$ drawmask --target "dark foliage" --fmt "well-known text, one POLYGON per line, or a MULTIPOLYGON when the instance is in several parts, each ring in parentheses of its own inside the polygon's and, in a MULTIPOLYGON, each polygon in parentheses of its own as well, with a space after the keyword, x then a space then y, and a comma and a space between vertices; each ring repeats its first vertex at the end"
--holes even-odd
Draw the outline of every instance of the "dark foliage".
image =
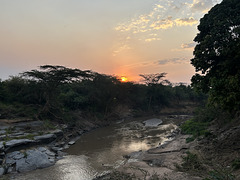
POLYGON ((233 113, 239 110, 240 106, 240 35, 240 0, 223 0, 222 2, 214 7, 200 20, 200 24, 198 27, 199 32, 194 40, 197 44, 194 51, 194 58, 190 61, 198 73, 192 77, 192 83, 197 89, 209 94, 209 102, 213 104, 217 104, 223 108, 233 113))
POLYGON ((40 70, 33 70, 25 72, 16 77, 10 77, 9 79, 0 82, 0 110, 1 118, 30 117, 40 119, 46 119, 62 121, 64 120, 71 121, 74 119, 73 112, 84 112, 93 114, 104 119, 121 112, 116 112, 119 107, 123 106, 136 111, 146 111, 157 112, 162 108, 174 104, 178 104, 182 101, 197 101, 200 99, 204 99, 204 95, 195 93, 191 87, 181 84, 173 86, 168 81, 164 79, 165 73, 158 74, 142 75, 147 78, 145 84, 141 84, 130 82, 121 82, 117 77, 98 73, 90 71, 84 71, 77 69, 72 69, 61 66, 44 65, 46 66, 40 66, 40 70), (153 79, 147 77, 154 77, 153 79))

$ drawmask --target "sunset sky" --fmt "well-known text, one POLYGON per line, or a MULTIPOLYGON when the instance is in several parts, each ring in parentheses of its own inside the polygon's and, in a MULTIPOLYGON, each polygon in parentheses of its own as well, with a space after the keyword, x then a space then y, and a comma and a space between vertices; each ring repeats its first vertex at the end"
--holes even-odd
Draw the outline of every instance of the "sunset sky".
POLYGON ((190 60, 193 56, 193 49, 195 45, 193 40, 197 33, 197 26, 201 17, 212 7, 216 4, 221 2, 221 0, 0 0, 0 79, 4 80, 10 75, 16 75, 24 71, 34 69, 41 65, 49 64, 56 65, 61 65, 72 68, 87 69, 111 75, 125 76, 132 81, 138 81, 138 74, 151 73, 158 73, 167 72, 167 78, 172 82, 184 82, 189 83, 191 77, 194 73, 194 68, 190 65, 190 60))

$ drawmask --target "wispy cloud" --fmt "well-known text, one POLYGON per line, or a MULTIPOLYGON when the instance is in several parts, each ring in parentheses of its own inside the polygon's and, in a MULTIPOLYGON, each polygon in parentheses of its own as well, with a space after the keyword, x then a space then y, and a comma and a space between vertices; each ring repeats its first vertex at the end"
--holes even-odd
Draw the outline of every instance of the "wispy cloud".
POLYGON ((192 43, 185 43, 181 44, 181 48, 184 49, 194 48, 196 45, 196 43, 194 42, 190 42, 192 43))
POLYGON ((191 42, 189 43, 185 43, 181 44, 179 48, 172 49, 171 51, 175 52, 186 51, 193 51, 193 49, 196 45, 196 43, 195 42, 191 42))
POLYGON ((190 58, 185 57, 181 57, 177 58, 163 59, 156 62, 160 65, 164 65, 170 63, 175 64, 179 64, 183 63, 188 62, 190 58))
POLYGON ((163 0, 159 0, 158 3, 153 5, 152 9, 148 13, 142 14, 136 17, 131 19, 128 21, 119 23, 114 29, 115 31, 120 33, 121 36, 131 37, 131 39, 137 39, 144 42, 148 43, 153 41, 157 41, 161 40, 161 32, 165 31, 169 29, 184 26, 194 26, 198 24, 200 16, 202 18, 203 13, 211 8, 215 4, 222 0, 168 0, 170 1, 163 0), (152 38, 151 34, 156 34, 156 36, 152 38))
POLYGON ((193 11, 201 11, 205 13, 206 12, 214 5, 214 2, 211 0, 194 0, 192 4, 190 4, 191 7, 193 11))
POLYGON ((114 56, 115 56, 119 53, 126 50, 130 50, 132 48, 127 44, 123 44, 116 49, 118 50, 114 50, 112 54, 114 56))
POLYGON ((146 41, 144 42, 150 42, 158 40, 162 40, 159 38, 148 38, 144 40, 146 41))
POLYGON ((153 67, 160 66, 170 64, 176 64, 189 63, 189 62, 191 58, 189 57, 176 57, 174 58, 164 59, 152 61, 146 61, 132 64, 128 64, 128 65, 121 66, 121 68, 128 69, 134 69, 138 68, 136 69, 143 67, 150 67, 155 66, 153 67))
POLYGON ((193 17, 189 17, 189 18, 176 19, 175 22, 177 26, 190 26, 194 25, 198 23, 198 20, 194 19, 193 17))

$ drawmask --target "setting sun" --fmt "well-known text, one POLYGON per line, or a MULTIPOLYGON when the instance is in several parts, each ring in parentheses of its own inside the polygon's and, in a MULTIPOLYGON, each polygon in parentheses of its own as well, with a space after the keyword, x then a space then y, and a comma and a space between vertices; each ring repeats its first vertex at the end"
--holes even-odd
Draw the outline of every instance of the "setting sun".
POLYGON ((123 82, 127 82, 127 78, 123 76, 121 78, 122 83, 123 82))

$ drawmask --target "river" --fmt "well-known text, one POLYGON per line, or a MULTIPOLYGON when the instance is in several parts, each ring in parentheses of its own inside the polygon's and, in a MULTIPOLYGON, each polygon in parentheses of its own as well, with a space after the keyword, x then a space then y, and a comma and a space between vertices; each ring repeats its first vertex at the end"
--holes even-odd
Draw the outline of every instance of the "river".
POLYGON ((57 164, 47 168, 19 174, 11 175, 11 179, 28 180, 90 180, 97 176, 107 172, 127 162, 127 160, 123 156, 139 150, 144 151, 157 146, 161 143, 163 143, 168 140, 167 136, 177 127, 171 120, 166 117, 157 117, 163 121, 163 122, 160 126, 146 127, 143 122, 149 118, 135 118, 126 121, 118 122, 110 126, 97 129, 83 135, 68 149, 65 151, 69 154, 55 163, 57 164))

